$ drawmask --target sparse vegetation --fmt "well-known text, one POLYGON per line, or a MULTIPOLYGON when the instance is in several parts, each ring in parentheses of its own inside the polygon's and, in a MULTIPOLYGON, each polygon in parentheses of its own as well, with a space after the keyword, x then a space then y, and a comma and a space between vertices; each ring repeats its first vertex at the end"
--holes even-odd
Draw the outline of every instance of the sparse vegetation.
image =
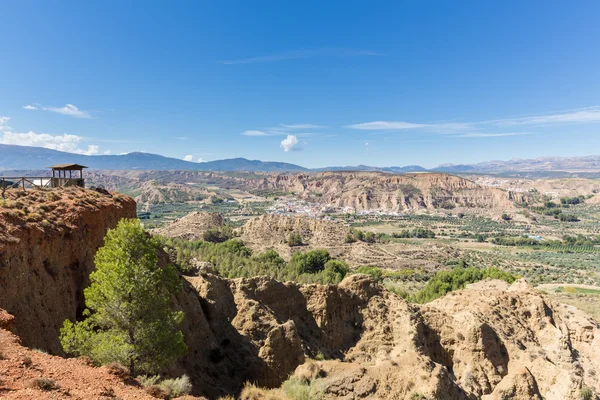
POLYGON ((302 380, 296 377, 292 377, 282 384, 282 389, 288 399, 293 400, 319 400, 323 398, 324 394, 324 389, 319 379, 308 381, 302 380))
POLYGON ((303 245, 303 243, 302 238, 300 234, 296 232, 292 232, 288 237, 287 242, 290 247, 294 247, 303 245))
POLYGON ((218 244, 200 241, 188 241, 176 239, 160 238, 162 245, 168 252, 172 252, 179 268, 183 271, 189 270, 192 259, 210 262, 221 276, 231 278, 261 276, 268 276, 283 281, 295 281, 303 283, 339 283, 345 276, 349 268, 346 263, 340 261, 328 263, 330 260, 334 261, 326 250, 315 250, 304 252, 296 251, 288 264, 276 251, 271 249, 256 255, 239 240, 235 239, 218 244))
POLYGON ((441 297, 452 291, 464 288, 468 284, 476 282, 487 278, 503 280, 507 282, 512 283, 516 280, 516 276, 493 267, 487 268, 474 268, 476 267, 462 268, 458 267, 448 271, 439 271, 429 280, 424 288, 410 298, 417 303, 426 303, 441 297))
POLYGON ((35 389, 43 391, 50 391, 55 390, 59 388, 59 385, 53 379, 42 377, 38 377, 40 378, 35 378, 31 380, 28 384, 29 387, 35 389))

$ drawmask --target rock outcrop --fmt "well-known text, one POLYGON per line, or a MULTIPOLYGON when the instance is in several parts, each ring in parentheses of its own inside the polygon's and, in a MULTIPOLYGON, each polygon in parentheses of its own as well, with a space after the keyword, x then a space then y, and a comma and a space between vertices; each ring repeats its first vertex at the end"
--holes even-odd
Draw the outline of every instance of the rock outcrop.
POLYGON ((349 231, 349 227, 341 222, 320 220, 301 216, 288 216, 268 214, 252 218, 243 226, 237 230, 241 238, 247 246, 260 251, 269 248, 275 248, 282 253, 289 252, 289 247, 286 242, 291 233, 299 234, 302 239, 303 244, 313 247, 327 248, 342 245, 346 236, 349 231))
POLYGON ((192 212, 183 217, 176 220, 162 227, 151 230, 153 234, 169 237, 190 240, 202 240, 205 231, 215 228, 220 228, 224 225, 224 221, 221 215, 217 213, 201 212, 192 212))
MULTIPOLYGON (((480 282, 425 305, 410 304, 364 274, 351 275, 338 285, 303 285, 279 282, 269 278, 223 279, 205 266, 198 269, 198 275, 183 277, 185 287, 174 300, 175 307, 186 314, 181 326, 189 350, 187 356, 166 372, 172 375, 188 374, 192 378, 195 392, 213 398, 225 394, 237 394, 247 381, 266 387, 277 387, 292 374, 318 376, 325 397, 351 399, 549 399, 579 400, 583 387, 599 392, 600 328, 595 321, 570 306, 555 305, 523 280, 511 285, 497 281, 480 282)), ((14 320, 0 310, 0 349, 10 349, 0 357, 0 371, 10 379, 0 385, 0 395, 15 398, 32 398, 24 379, 32 378, 33 370, 18 370, 21 356, 33 353, 20 347, 8 328, 21 336, 24 344, 60 354, 58 331, 65 318, 75 319, 83 308, 82 289, 87 286, 96 249, 100 246, 106 230, 116 225, 119 218, 136 215, 132 199, 73 189, 50 196, 43 192, 44 202, 15 198, 10 207, 0 209, 0 226, 4 227, 0 247, 0 306, 15 316, 14 320), (44 211, 43 219, 33 215, 44 211)), ((83 371, 89 378, 70 377, 82 366, 82 361, 36 354, 32 358, 50 378, 58 380, 76 397, 93 398, 109 378, 99 369, 83 371)), ((114 395, 144 398, 112 381, 114 395)), ((56 398, 67 394, 55 390, 56 398)), ((161 252, 161 261, 166 262, 167 256, 161 252)))
POLYGON ((464 178, 452 175, 436 173, 394 175, 376 172, 325 172, 316 174, 272 175, 261 181, 257 189, 294 193, 301 197, 307 197, 317 194, 320 202, 340 207, 351 207, 357 210, 377 209, 381 210, 403 212, 426 209, 480 208, 501 210, 513 208, 515 202, 519 203, 527 200, 525 193, 508 191, 496 188, 484 187, 464 178))
POLYGON ((306 374, 309 368, 302 362, 319 354, 327 360, 318 362, 326 398, 413 399, 504 399, 578 399, 581 388, 587 386, 600 389, 595 372, 598 367, 598 326, 580 312, 555 306, 523 281, 510 286, 494 281, 461 290, 426 305, 412 305, 388 291, 365 275, 352 275, 337 286, 284 284, 267 278, 226 280, 210 273, 196 277, 189 277, 190 295, 197 295, 186 304, 198 302, 197 311, 202 314, 205 325, 195 325, 194 335, 202 335, 202 343, 188 337, 188 345, 194 356, 187 359, 184 367, 208 394, 214 396, 221 387, 234 391, 246 381, 256 382, 261 386, 276 387, 298 367, 297 374, 306 374))
POLYGON ((136 214, 135 203, 131 198, 119 195, 105 195, 92 190, 70 188, 61 190, 43 191, 32 190, 24 193, 16 190, 7 191, 8 198, 0 209, 0 261, 0 306, 16 317, 13 330, 27 346, 41 349, 57 354, 62 353, 58 337, 64 319, 75 319, 84 309, 83 289, 89 285, 88 275, 94 270, 94 256, 108 229, 114 228, 121 218, 134 218, 136 214))

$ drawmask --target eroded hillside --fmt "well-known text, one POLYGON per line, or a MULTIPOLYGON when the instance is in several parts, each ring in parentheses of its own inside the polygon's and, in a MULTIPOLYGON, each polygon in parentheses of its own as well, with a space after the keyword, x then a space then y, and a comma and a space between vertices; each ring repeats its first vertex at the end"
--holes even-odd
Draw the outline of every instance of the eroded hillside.
POLYGON ((134 218, 136 214, 135 203, 130 197, 74 187, 47 191, 33 190, 23 192, 19 190, 7 190, 6 199, 0 200, 0 307, 17 317, 14 329, 27 346, 39 348, 58 354, 62 351, 58 340, 59 329, 65 319, 75 319, 83 310, 83 290, 89 283, 88 276, 94 268, 94 254, 102 244, 107 229, 114 228, 121 218, 134 218))
MULTIPOLYGON (((176 308, 185 312, 182 328, 188 348, 188 355, 166 373, 178 376, 185 372, 192 378, 195 393, 213 398, 226 394, 238 394, 247 380, 268 388, 277 388, 291 375, 316 381, 325 398, 364 399, 580 399, 583 389, 599 391, 600 330, 597 323, 574 308, 555 304, 523 281, 509 285, 495 281, 481 282, 425 305, 411 304, 386 289, 367 275, 351 275, 338 285, 306 285, 279 282, 269 278, 223 279, 205 264, 197 276, 181 277, 185 288, 174 300, 176 308)), ((1 315, 0 329, 11 328, 22 337, 24 344, 58 353, 57 328, 65 318, 75 319, 81 309, 82 292, 92 267, 91 260, 105 233, 120 217, 132 216, 134 205, 130 198, 74 189, 59 193, 60 199, 47 201, 48 192, 37 192, 36 197, 20 198, 30 211, 47 202, 52 206, 45 213, 51 226, 28 220, 13 207, 2 208, 3 233, 0 272, 0 305, 16 317, 14 323, 1 315)), ((5 376, 16 377, 14 370, 29 351, 20 349, 12 336, 2 331, 0 337, 10 348, 0 365, 5 376)), ((92 369, 88 380, 65 383, 76 394, 77 385, 99 388, 103 385, 118 385, 101 370, 92 369)), ((57 379, 66 379, 68 368, 79 368, 80 361, 52 357, 46 373, 52 372, 57 379)), ((24 380, 3 378, 1 394, 15 398, 28 398, 24 380)), ((114 392, 128 398, 127 388, 116 386, 114 392)), ((46 356, 35 357, 33 361, 45 366, 46 356)), ((167 262, 166 254, 161 254, 161 262, 167 262)))
POLYGON ((360 210, 376 209, 390 211, 405 211, 423 209, 448 208, 475 208, 498 209, 512 208, 514 202, 522 202, 526 200, 524 194, 493 188, 483 187, 467 179, 451 175, 434 173, 393 175, 373 172, 327 172, 318 174, 274 175, 262 180, 258 189, 294 193, 301 197, 317 194, 321 202, 340 207, 350 207, 360 210))

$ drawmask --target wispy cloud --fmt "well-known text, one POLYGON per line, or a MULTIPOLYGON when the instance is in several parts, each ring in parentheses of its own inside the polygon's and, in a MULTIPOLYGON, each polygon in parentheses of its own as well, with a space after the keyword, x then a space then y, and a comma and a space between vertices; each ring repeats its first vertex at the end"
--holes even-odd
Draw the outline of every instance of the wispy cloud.
POLYGON ((92 118, 91 114, 87 111, 80 110, 79 108, 71 104, 67 104, 63 107, 46 107, 42 109, 48 111, 49 111, 77 118, 92 118))
POLYGON ((533 116, 517 118, 509 118, 478 122, 481 124, 497 124, 502 126, 519 125, 538 125, 557 124, 580 123, 587 123, 600 122, 600 107, 596 106, 587 108, 566 111, 555 113, 533 116))
POLYGON ((431 133, 448 134, 452 134, 462 137, 489 137, 512 136, 529 134, 524 132, 493 132, 495 130, 512 126, 543 126, 565 124, 588 123, 600 123, 600 107, 596 106, 587 108, 530 116, 514 118, 506 118, 469 122, 444 122, 422 123, 403 121, 377 121, 348 125, 344 127, 361 130, 382 131, 423 130, 431 133), (491 129, 492 132, 484 132, 491 129))
POLYGON ((48 111, 60 114, 77 118, 84 118, 86 119, 93 118, 90 112, 79 109, 78 107, 72 104, 67 104, 62 107, 44 107, 37 103, 33 103, 28 105, 23 106, 24 109, 29 110, 41 110, 48 111))
POLYGON ((285 152, 295 151, 299 151, 303 149, 302 148, 298 139, 295 135, 288 135, 287 138, 281 141, 280 146, 284 151, 285 152))
POLYGON ((466 133, 461 135, 457 135, 460 137, 469 138, 475 138, 496 137, 502 137, 515 136, 528 135, 532 133, 526 132, 507 132, 505 133, 466 133))
POLYGON ((245 136, 257 137, 272 136, 272 134, 270 134, 264 131, 254 130, 247 130, 241 133, 241 134, 245 136))
POLYGON ((398 130, 420 128, 425 127, 430 125, 398 121, 376 121, 364 123, 354 124, 346 126, 347 128, 363 130, 398 130))
POLYGON ((10 119, 10 117, 6 117, 2 116, 4 117, 0 117, 0 130, 10 119))
POLYGON ((236 59, 219 61, 219 63, 227 65, 261 63, 272 62, 319 57, 346 57, 369 56, 382 56, 383 54, 374 51, 345 48, 320 48, 318 49, 296 50, 273 54, 269 55, 236 59))
POLYGON ((318 129, 325 128, 325 126, 312 124, 280 124, 280 127, 290 129, 318 129))
POLYGON ((183 160, 190 162, 192 162, 194 158, 193 155, 185 155, 183 158, 183 160))

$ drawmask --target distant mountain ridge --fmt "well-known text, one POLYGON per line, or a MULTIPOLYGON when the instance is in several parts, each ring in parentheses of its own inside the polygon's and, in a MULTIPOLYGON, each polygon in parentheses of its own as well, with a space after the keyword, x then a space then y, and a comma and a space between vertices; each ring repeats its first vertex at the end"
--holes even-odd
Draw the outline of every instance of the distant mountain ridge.
POLYGON ((154 154, 137 152, 120 155, 95 155, 91 156, 64 152, 43 148, 0 144, 0 170, 40 170, 54 164, 65 163, 78 163, 93 169, 106 170, 186 170, 209 171, 260 171, 269 172, 308 171, 308 169, 297 165, 281 162, 265 162, 257 160, 248 160, 244 158, 237 158, 197 163, 154 154))
POLYGON ((419 165, 378 167, 364 165, 352 166, 336 166, 311 169, 290 163, 265 161, 236 158, 196 163, 155 154, 137 152, 120 155, 83 155, 36 147, 0 144, 0 170, 40 170, 54 164, 63 163, 79 163, 98 170, 181 170, 206 171, 288 172, 357 171, 369 171, 395 173, 426 172, 439 172, 465 174, 527 174, 531 176, 540 176, 560 174, 577 174, 595 176, 600 176, 600 156, 595 155, 579 157, 544 157, 533 159, 514 159, 506 161, 491 161, 474 164, 443 164, 431 169, 427 169, 419 165))

